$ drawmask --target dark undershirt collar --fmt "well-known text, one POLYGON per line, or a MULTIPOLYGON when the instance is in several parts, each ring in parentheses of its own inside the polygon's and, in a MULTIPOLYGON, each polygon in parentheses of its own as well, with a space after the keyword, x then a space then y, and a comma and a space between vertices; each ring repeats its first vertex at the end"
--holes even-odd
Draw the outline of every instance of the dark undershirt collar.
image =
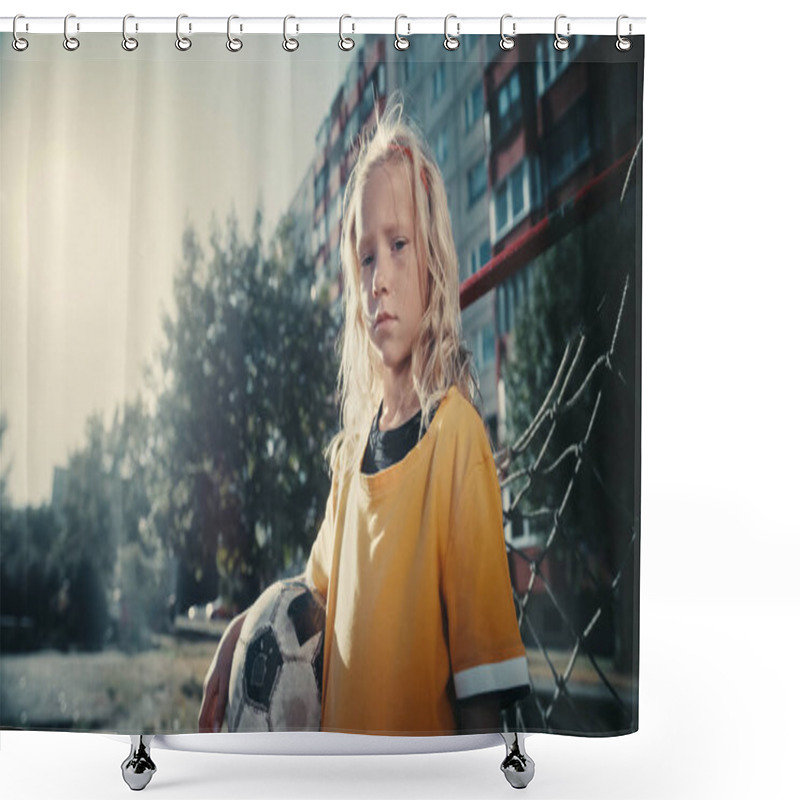
POLYGON ((413 417, 398 427, 384 431, 379 430, 379 422, 382 412, 382 401, 380 406, 371 426, 361 468, 362 474, 371 475, 386 469, 402 460, 416 445, 427 428, 427 426, 420 430, 422 411, 418 411, 413 417))

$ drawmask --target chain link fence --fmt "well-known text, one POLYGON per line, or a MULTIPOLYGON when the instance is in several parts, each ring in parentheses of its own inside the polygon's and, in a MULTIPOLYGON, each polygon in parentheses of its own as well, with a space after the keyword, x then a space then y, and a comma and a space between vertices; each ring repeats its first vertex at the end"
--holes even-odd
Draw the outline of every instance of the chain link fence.
POLYGON ((521 636, 526 646, 532 692, 502 713, 505 730, 608 735, 638 729, 638 655, 640 354, 641 194, 639 143, 591 180, 564 205, 506 245, 460 287, 462 310, 495 289, 502 381, 498 389, 498 438, 504 446, 495 456, 501 486, 509 568, 521 636), (523 366, 510 375, 515 359, 523 366))
POLYGON ((496 462, 503 492, 508 554, 520 630, 528 649, 532 688, 530 697, 505 712, 506 729, 588 733, 633 730, 637 724, 635 675, 624 655, 632 653, 633 620, 623 618, 625 608, 631 605, 632 565, 639 530, 634 518, 603 485, 608 502, 616 503, 626 521, 624 541, 612 570, 597 557, 584 530, 577 529, 568 521, 570 504, 575 502, 575 484, 586 470, 602 485, 602 477, 591 457, 593 448, 604 446, 595 432, 607 381, 628 385, 629 379, 622 374, 615 359, 621 323, 629 302, 630 278, 625 277, 612 334, 605 349, 592 359, 587 358, 586 333, 568 343, 547 395, 525 431, 511 445, 497 454, 496 462), (565 418, 582 406, 585 422, 578 440, 556 447, 556 433, 565 418), (537 483, 546 485, 553 502, 541 506, 529 499, 537 483), (513 530, 527 530, 528 547, 515 544, 513 530))

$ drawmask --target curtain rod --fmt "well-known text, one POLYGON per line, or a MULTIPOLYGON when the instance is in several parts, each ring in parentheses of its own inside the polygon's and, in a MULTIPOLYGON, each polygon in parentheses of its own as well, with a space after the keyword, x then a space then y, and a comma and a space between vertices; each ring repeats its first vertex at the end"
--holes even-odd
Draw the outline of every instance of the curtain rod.
MULTIPOLYGON (((397 31, 404 36, 419 34, 445 34, 445 18, 408 16, 392 17, 357 17, 346 15, 341 21, 338 17, 273 17, 235 17, 231 28, 238 34, 283 34, 286 26, 291 34, 353 34, 393 34, 397 31)), ((646 18, 622 16, 620 22, 617 17, 600 18, 560 16, 556 17, 518 17, 506 14, 502 24, 505 35, 554 33, 557 21, 560 35, 617 35, 618 31, 624 36, 644 34, 646 18)), ((450 36, 473 34, 500 34, 500 17, 461 17, 449 15, 446 28, 450 36)), ((70 15, 68 21, 69 33, 122 33, 123 17, 85 17, 70 15)), ((17 34, 65 33, 65 17, 30 17, 22 15, 17 20, 17 34)), ((138 17, 131 15, 126 22, 127 33, 176 33, 176 17, 138 17)), ((211 33, 224 34, 228 31, 228 17, 201 17, 181 15, 181 31, 185 34, 211 33)), ((1 17, 0 32, 13 32, 14 17, 1 17)))

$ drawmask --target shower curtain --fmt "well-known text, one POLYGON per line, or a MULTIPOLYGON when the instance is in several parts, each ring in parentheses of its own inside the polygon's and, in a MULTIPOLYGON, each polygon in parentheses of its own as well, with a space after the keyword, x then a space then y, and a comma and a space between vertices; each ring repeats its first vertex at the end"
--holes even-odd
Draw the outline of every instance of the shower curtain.
MULTIPOLYGON (((70 53, 59 35, 36 35, 23 53, 0 35, 0 609, 0 726, 8 728, 170 733, 197 732, 205 676, 228 624, 278 582, 303 574, 332 490, 326 448, 340 426, 337 379, 346 306, 341 246, 347 182, 363 143, 387 109, 399 102, 441 175, 457 263, 462 334, 479 392, 475 397, 501 491, 504 573, 487 593, 491 620, 508 596, 527 676, 526 689, 504 699, 498 723, 503 729, 608 736, 638 728, 638 674, 642 108, 643 36, 624 52, 607 36, 572 36, 566 49, 555 48, 552 35, 518 35, 513 49, 500 49, 497 36, 464 35, 457 50, 447 51, 440 36, 418 35, 401 51, 392 36, 362 35, 345 51, 336 36, 314 35, 289 53, 278 35, 245 36, 240 50, 227 49, 225 35, 198 36, 182 51, 171 34, 140 35, 136 50, 120 48, 120 35, 87 33, 70 53)), ((270 711, 282 677, 296 657, 311 664, 306 694, 317 702, 333 628, 324 626, 313 651, 299 657, 279 636, 252 655, 239 700, 266 730, 318 729, 319 723, 270 711)), ((461 685, 451 674, 444 691, 456 710, 461 685)), ((457 609, 435 609, 446 636, 457 609)), ((410 609, 407 619, 363 623, 419 627, 410 609)))

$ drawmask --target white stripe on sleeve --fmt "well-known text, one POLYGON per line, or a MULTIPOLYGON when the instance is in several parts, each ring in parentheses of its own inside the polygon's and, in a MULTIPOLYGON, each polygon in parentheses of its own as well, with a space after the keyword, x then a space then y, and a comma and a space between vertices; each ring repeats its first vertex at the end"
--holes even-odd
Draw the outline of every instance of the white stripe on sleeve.
POLYGON ((526 656, 521 656, 500 662, 480 665, 454 674, 454 685, 456 697, 461 700, 475 695, 506 690, 522 686, 529 686, 529 676, 526 656))

